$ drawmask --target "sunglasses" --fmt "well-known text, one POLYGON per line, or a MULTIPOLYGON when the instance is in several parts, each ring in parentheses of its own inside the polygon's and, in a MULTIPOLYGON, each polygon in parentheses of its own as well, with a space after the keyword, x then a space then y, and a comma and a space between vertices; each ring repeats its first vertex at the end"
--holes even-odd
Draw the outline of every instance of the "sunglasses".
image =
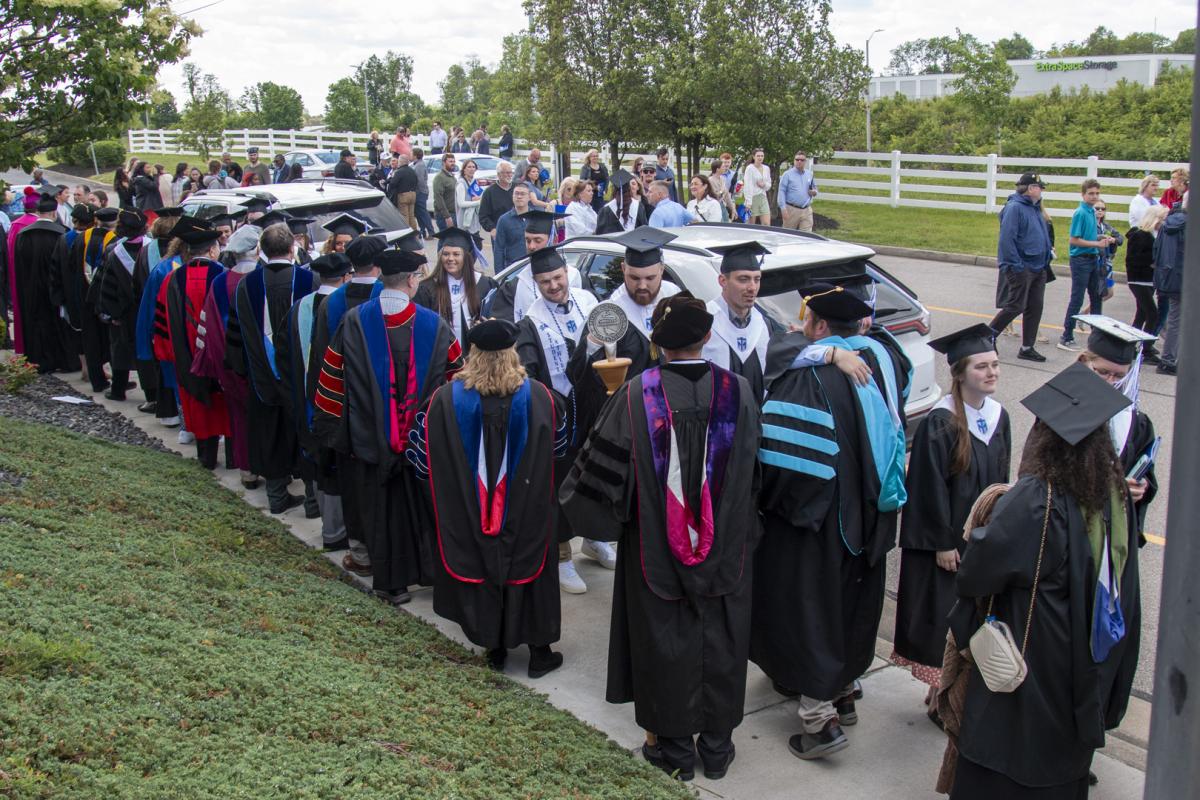
POLYGON ((1102 206, 1096 206, 1094 211, 1101 212, 1105 212, 1106 208, 1102 206))

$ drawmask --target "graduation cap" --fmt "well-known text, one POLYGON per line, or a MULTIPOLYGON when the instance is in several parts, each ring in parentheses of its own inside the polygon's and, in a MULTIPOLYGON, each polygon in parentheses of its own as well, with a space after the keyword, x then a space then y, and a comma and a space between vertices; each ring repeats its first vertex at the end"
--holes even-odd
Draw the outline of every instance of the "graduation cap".
POLYGON ((288 217, 286 221, 289 228, 294 235, 307 234, 309 225, 316 220, 314 218, 296 217, 288 217))
POLYGON ((615 188, 619 190, 625 186, 637 180, 638 178, 623 168, 618 169, 612 178, 612 182, 615 188))
POLYGON ((270 202, 260 197, 250 197, 242 202, 241 204, 247 213, 264 213, 269 210, 271 206, 270 202))
POLYGON ((613 238, 625 247, 625 262, 628 266, 636 268, 648 267, 661 263, 663 259, 661 247, 678 237, 655 228, 645 227, 639 227, 613 238))
POLYGON ((200 245, 216 240, 221 236, 221 232, 209 221, 193 217, 183 216, 178 220, 169 232, 169 237, 178 238, 190 246, 200 245))
POLYGON ((343 276, 350 272, 352 268, 351 261, 342 253, 330 253, 319 257, 311 262, 310 268, 324 279, 329 279, 343 276))
POLYGON ((36 205, 36 211, 42 213, 57 211, 58 203, 54 194, 48 192, 44 192, 39 195, 36 205))
POLYGON ((334 235, 344 235, 357 236, 367 232, 369 225, 359 217, 346 213, 342 213, 324 223, 322 227, 334 235))
POLYGON ((1144 342, 1154 341, 1156 337, 1124 323, 1103 315, 1077 315, 1073 318, 1092 327, 1086 349, 1098 357, 1123 365, 1129 365, 1134 362, 1144 342))
POLYGON ((117 208, 109 207, 106 207, 95 210, 95 219, 100 222, 109 223, 114 222, 118 219, 119 211, 117 208))
POLYGON ((553 229, 555 220, 568 216, 567 214, 554 212, 550 212, 539 209, 532 209, 518 216, 526 223, 526 232, 541 235, 550 235, 553 229))
POLYGON ((735 271, 761 271, 761 256, 770 253, 768 249, 756 241, 750 241, 729 245, 710 247, 711 251, 722 255, 720 270, 723 275, 735 271))
POLYGON ((165 206, 155 211, 159 217, 169 217, 171 218, 184 216, 185 210, 182 206, 165 206))
POLYGON ((211 217, 211 220, 215 226, 227 226, 232 227, 241 219, 247 215, 247 210, 243 207, 238 209, 222 212, 211 217))
POLYGON ((710 330, 714 319, 712 314, 708 312, 704 302, 694 297, 688 291, 684 291, 659 301, 652 315, 652 324, 651 341, 658 346, 669 349, 681 349, 699 343, 710 330))
POLYGON ((953 365, 962 359, 977 354, 995 352, 995 332, 987 324, 979 323, 930 341, 929 346, 936 351, 946 355, 949 364, 953 365))
POLYGON ((427 263, 427 259, 423 251, 401 250, 392 249, 382 251, 376 258, 375 262, 383 275, 392 275, 417 272, 427 263))
POLYGON ((131 230, 144 230, 146 224, 146 220, 143 214, 135 209, 123 208, 119 210, 117 220, 119 225, 131 230))
POLYGON ((1076 362, 1022 400, 1022 404, 1070 445, 1074 446, 1110 420, 1115 414, 1131 404, 1130 400, 1083 364, 1076 362))
POLYGON ((467 335, 468 343, 474 348, 485 351, 499 351, 513 347, 516 341, 518 328, 514 323, 506 320, 493 318, 481 321, 470 329, 467 335))
POLYGON ((279 209, 274 209, 255 220, 255 224, 259 226, 265 230, 267 228, 277 224, 287 224, 290 219, 290 215, 279 209))
POLYGON ((814 283, 807 289, 808 293, 802 295, 802 311, 804 306, 811 307, 814 312, 824 319, 839 322, 854 322, 871 315, 872 310, 867 303, 843 286, 824 283, 814 283))
POLYGON ((358 235, 345 247, 345 253, 355 268, 367 267, 378 264, 377 257, 387 249, 387 245, 382 236, 368 235, 358 235))
POLYGON ((474 253, 474 242, 471 236, 466 230, 456 227, 449 227, 445 229, 437 232, 435 236, 439 241, 438 249, 447 246, 462 248, 465 252, 474 253))
POLYGON ((416 252, 424 252, 424 244, 417 231, 413 229, 403 231, 392 231, 384 234, 385 240, 391 245, 401 249, 416 252))
POLYGON ((85 224, 91 224, 95 218, 95 209, 87 203, 79 203, 72 208, 70 217, 73 221, 85 224))
POLYGON ((537 275, 552 272, 567 266, 560 252, 556 248, 548 247, 534 252, 530 255, 530 263, 532 274, 537 275))
POLYGON ((258 246, 263 229, 256 225, 250 224, 238 228, 230 237, 226 245, 226 251, 239 255, 251 252, 258 246))

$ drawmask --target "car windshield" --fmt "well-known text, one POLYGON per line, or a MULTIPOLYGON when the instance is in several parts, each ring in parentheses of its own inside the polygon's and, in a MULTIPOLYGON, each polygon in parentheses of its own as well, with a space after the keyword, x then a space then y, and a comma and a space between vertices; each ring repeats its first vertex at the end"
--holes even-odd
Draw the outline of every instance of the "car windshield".
MULTIPOLYGON (((408 224, 393 204, 389 202, 382 202, 384 198, 376 198, 373 205, 354 207, 352 213, 367 220, 373 229, 377 228, 385 231, 408 230, 408 224)), ((327 210, 323 209, 318 213, 304 212, 306 216, 314 216, 316 221, 309 226, 315 243, 323 242, 331 234, 320 226, 349 209, 343 207, 327 210)))
POLYGON ((315 154, 319 159, 325 163, 330 164, 336 163, 340 157, 338 152, 334 151, 323 151, 315 153, 315 154))

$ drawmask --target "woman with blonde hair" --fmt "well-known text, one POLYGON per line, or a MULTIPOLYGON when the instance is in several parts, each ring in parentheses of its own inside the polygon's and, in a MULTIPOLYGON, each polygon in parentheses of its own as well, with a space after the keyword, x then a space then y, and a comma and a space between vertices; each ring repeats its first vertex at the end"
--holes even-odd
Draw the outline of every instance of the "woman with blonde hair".
POLYGON ((438 389, 418 421, 406 453, 420 476, 429 480, 434 508, 435 534, 440 555, 433 579, 433 606, 436 614, 459 624, 468 639, 485 650, 489 667, 503 672, 509 648, 529 645, 528 677, 539 678, 561 666, 564 657, 550 648, 560 637, 561 617, 557 569, 548 563, 556 535, 558 503, 545 503, 552 490, 555 448, 565 444, 565 431, 556 430, 555 400, 547 387, 528 378, 514 349, 518 327, 507 320, 488 319, 471 328, 466 341, 472 349, 454 380, 438 389))
MULTIPOLYGON (((1127 235, 1126 266, 1127 285, 1135 300, 1136 308, 1132 326, 1148 333, 1157 332, 1160 315, 1155 299, 1153 249, 1157 234, 1169 212, 1167 206, 1159 204, 1149 207, 1141 214, 1139 224, 1132 228, 1127 235)), ((1159 364, 1159 356, 1151 341, 1143 349, 1143 356, 1146 363, 1159 364)))
POLYGON ((569 200, 566 207, 565 234, 567 238, 595 234, 597 226, 597 214, 592 205, 596 193, 595 184, 590 180, 579 180, 574 185, 572 195, 568 198, 563 197, 564 201, 569 200))
POLYGON ((609 174, 607 167, 601 161, 599 151, 593 147, 585 153, 584 163, 580 170, 579 179, 583 181, 591 181, 595 187, 590 204, 594 212, 598 213, 604 204, 604 196, 608 188, 609 174))
POLYGON ((1130 228, 1137 227, 1146 211, 1161 204, 1155 199, 1160 181, 1158 177, 1152 173, 1145 176, 1140 185, 1138 193, 1129 201, 1128 216, 1130 228))

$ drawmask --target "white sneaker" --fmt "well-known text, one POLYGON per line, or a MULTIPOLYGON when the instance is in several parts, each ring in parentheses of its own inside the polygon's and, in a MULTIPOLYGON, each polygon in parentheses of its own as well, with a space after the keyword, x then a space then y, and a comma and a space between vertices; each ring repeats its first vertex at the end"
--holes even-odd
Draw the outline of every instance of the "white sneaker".
POLYGON ((616 565, 616 553, 612 545, 606 542, 585 539, 581 549, 581 554, 597 561, 604 567, 611 570, 615 569, 616 565))
POLYGON ((195 437, 193 433, 186 430, 180 430, 178 434, 178 443, 182 445, 191 444, 195 442, 195 437))
POLYGON ((562 591, 573 594, 579 594, 586 593, 587 589, 587 585, 579 575, 575 567, 573 560, 559 562, 559 575, 560 587, 562 591))
POLYGON ((175 416, 161 419, 159 423, 166 427, 178 427, 181 423, 181 418, 177 415, 175 416))

